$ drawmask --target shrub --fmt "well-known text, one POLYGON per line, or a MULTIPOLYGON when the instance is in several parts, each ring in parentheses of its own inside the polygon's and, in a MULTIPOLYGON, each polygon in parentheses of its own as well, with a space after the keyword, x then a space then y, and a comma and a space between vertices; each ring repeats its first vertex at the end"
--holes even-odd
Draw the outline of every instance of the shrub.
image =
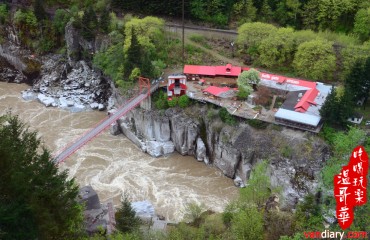
POLYGON ((222 108, 219 112, 219 115, 222 121, 227 124, 231 125, 235 125, 236 123, 236 118, 228 112, 226 108, 222 108))
POLYGON ((184 108, 188 107, 190 104, 190 100, 188 96, 187 95, 183 95, 178 99, 178 103, 179 107, 184 108))
POLYGON ((176 107, 178 102, 178 98, 177 97, 173 97, 171 100, 167 100, 168 106, 171 107, 176 107))
POLYGON ((266 122, 256 119, 248 119, 247 122, 249 125, 257 129, 265 129, 269 124, 266 122))
POLYGON ((5 23, 9 15, 8 11, 7 6, 6 4, 0 4, 0 23, 3 24, 5 23))
POLYGON ((239 100, 246 100, 248 97, 250 93, 251 92, 246 90, 242 87, 239 87, 239 92, 238 90, 237 96, 239 100))
POLYGON ((291 158, 292 154, 292 148, 289 146, 287 145, 285 146, 281 149, 281 153, 283 157, 287 158, 291 158))

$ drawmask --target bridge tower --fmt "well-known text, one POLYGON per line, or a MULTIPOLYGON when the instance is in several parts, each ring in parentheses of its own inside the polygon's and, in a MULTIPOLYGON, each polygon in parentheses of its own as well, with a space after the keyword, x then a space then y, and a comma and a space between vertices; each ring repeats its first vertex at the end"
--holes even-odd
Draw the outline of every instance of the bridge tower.
POLYGON ((151 87, 150 84, 150 80, 148 78, 140 77, 139 78, 139 90, 141 94, 145 88, 146 90, 144 91, 147 91, 148 97, 140 103, 140 107, 143 109, 147 110, 151 110, 151 95, 150 91, 151 87))

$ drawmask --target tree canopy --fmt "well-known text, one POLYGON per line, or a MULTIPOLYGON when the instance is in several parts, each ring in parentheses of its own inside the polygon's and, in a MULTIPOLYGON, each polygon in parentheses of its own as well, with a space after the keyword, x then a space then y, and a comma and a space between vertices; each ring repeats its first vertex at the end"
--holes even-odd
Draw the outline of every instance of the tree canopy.
POLYGON ((316 39, 311 41, 302 43, 298 48, 294 58, 293 64, 297 72, 304 77, 313 79, 317 80, 321 80, 332 79, 332 74, 336 64, 336 59, 332 45, 334 44, 329 41, 320 39, 316 39))
POLYGON ((83 220, 82 207, 76 200, 78 193, 78 188, 73 179, 67 181, 67 172, 65 171, 59 173, 56 165, 52 162, 52 158, 49 151, 42 146, 40 139, 37 138, 37 133, 29 131, 25 124, 21 123, 17 116, 5 115, 0 118, 0 221, 0 229, 2 232, 2 239, 58 239, 71 238, 80 232, 83 220))

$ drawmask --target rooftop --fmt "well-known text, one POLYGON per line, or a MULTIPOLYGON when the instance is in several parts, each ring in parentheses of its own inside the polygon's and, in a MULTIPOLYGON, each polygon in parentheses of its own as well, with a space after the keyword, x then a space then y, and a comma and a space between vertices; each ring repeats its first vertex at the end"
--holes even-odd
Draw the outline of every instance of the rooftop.
POLYGON ((230 76, 237 77, 241 74, 242 68, 237 66, 233 66, 230 64, 225 65, 227 66, 211 66, 191 65, 185 65, 184 68, 184 74, 204 75, 205 76, 230 76))

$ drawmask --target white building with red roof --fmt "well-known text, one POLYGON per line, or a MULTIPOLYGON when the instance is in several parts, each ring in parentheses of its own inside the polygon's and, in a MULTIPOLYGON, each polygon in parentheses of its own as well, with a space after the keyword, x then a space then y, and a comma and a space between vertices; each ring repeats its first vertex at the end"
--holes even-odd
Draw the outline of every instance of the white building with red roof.
POLYGON ((275 114, 275 121, 280 124, 306 130, 317 130, 321 122, 321 117, 319 111, 324 103, 327 95, 330 93, 332 87, 319 82, 314 82, 297 79, 266 73, 261 73, 260 77, 261 79, 260 84, 272 88, 287 91, 286 99, 282 105, 275 114))
MULTIPOLYGON (((332 87, 319 82, 314 82, 277 75, 261 72, 259 84, 274 89, 278 89, 286 92, 286 99, 283 104, 274 115, 276 123, 301 129, 312 131, 320 130, 321 118, 319 111, 324 103, 327 95, 330 93, 332 87)), ((245 67, 243 68, 234 66, 228 64, 225 66, 209 66, 187 65, 184 66, 184 72, 187 76, 214 77, 238 77, 242 71, 247 71, 251 68, 245 67)), ((220 88, 211 86, 203 91, 216 96, 219 96, 228 90, 224 88, 220 88)))

